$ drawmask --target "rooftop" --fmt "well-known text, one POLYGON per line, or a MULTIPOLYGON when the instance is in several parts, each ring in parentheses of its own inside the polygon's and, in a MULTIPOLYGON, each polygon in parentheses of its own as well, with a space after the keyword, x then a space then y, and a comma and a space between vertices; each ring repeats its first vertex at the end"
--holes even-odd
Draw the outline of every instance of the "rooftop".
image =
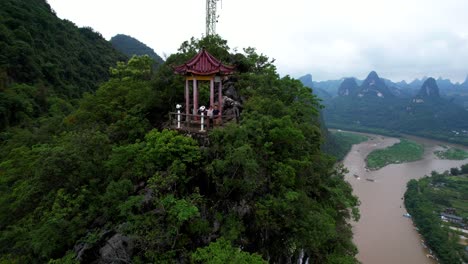
POLYGON ((234 71, 234 66, 225 65, 221 63, 221 61, 216 58, 212 55, 203 47, 200 52, 186 63, 175 67, 174 68, 175 73, 185 75, 189 75, 189 74, 206 76, 215 74, 224 75, 232 74, 234 71))
POLYGON ((463 218, 455 215, 443 213, 440 214, 440 215, 448 218, 455 219, 461 221, 463 220, 463 218))

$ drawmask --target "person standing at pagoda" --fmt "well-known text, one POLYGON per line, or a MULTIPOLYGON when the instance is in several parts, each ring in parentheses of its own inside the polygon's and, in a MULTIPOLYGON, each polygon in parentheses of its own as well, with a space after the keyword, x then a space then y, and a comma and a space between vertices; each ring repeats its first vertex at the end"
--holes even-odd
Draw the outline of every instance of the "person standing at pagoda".
POLYGON ((209 121, 208 124, 208 128, 209 130, 212 126, 213 128, 213 120, 214 110, 212 105, 210 105, 210 107, 206 110, 209 121))

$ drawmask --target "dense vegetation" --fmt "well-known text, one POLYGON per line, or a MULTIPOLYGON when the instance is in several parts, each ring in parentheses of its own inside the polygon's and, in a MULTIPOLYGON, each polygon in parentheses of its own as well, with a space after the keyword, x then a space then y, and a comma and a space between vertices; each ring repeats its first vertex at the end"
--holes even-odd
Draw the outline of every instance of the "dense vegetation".
MULTIPOLYGON (((312 263, 356 263, 354 256, 357 251, 351 240, 352 234, 348 219, 357 217, 357 198, 352 195, 351 187, 343 179, 343 168, 334 166, 334 160, 321 152, 322 136, 318 113, 319 101, 300 82, 287 76, 280 78, 271 60, 248 47, 243 53, 230 53, 226 42, 216 35, 199 40, 193 39, 182 44, 178 53, 172 55, 155 72, 150 57, 135 57, 112 68, 110 80, 101 84, 95 93, 88 93, 76 103, 77 109, 49 111, 49 117, 40 120, 34 133, 26 129, 12 128, 0 148, 0 263, 43 263, 53 259, 52 263, 90 262, 105 257, 107 262, 160 263, 260 263, 264 260, 274 263, 305 261, 312 263), (230 125, 213 131, 209 136, 210 145, 201 147, 196 140, 173 131, 159 129, 167 119, 166 115, 176 103, 183 101, 183 79, 173 74, 171 66, 182 63, 196 54, 203 46, 221 60, 237 66, 236 89, 246 100, 239 125, 230 125), (120 240, 119 247, 109 241, 120 240), (101 255, 110 251, 116 254, 101 255)), ((24 1, 24 5, 14 7, 19 10, 36 9, 24 1)), ((68 97, 64 97, 63 104, 69 104, 68 97)), ((48 52, 54 52, 54 45, 48 52)))
POLYGON ((348 153, 351 149, 353 144, 358 144, 360 143, 368 140, 368 137, 366 136, 354 133, 346 132, 334 131, 336 132, 332 132, 333 137, 332 139, 337 146, 336 151, 333 152, 333 154, 338 160, 342 160, 348 153))
POLYGON ((422 158, 424 151, 424 147, 418 143, 404 139, 401 139, 400 142, 389 147, 384 149, 380 149, 372 151, 366 158, 367 167, 371 169, 378 169, 383 167, 389 164, 393 164, 409 162, 418 160, 422 158))
POLYGON ((162 58, 157 54, 156 54, 154 50, 138 40, 130 36, 122 34, 118 34, 109 40, 116 49, 130 57, 136 55, 140 56, 147 55, 158 65, 162 64, 164 62, 162 58))
MULTIPOLYGON (((458 244, 459 238, 458 233, 448 228, 448 224, 441 221, 439 214, 447 208, 453 208, 457 215, 464 217, 465 224, 467 223, 468 211, 468 164, 461 168, 465 170, 465 174, 457 176, 450 176, 447 172, 442 174, 432 172, 431 177, 426 177, 419 180, 412 180, 408 183, 405 195, 405 205, 408 211, 412 216, 415 223, 429 248, 433 250, 441 263, 454 264, 468 261, 468 256, 464 251, 462 246, 458 244)), ((455 168, 458 172, 461 169, 455 168)))
MULTIPOLYGON (((37 117, 47 115, 48 111, 68 113, 74 104, 72 99, 81 97, 84 92, 94 91, 100 83, 108 78, 110 66, 115 65, 116 61, 125 59, 124 55, 114 50, 108 42, 90 28, 77 28, 72 22, 58 19, 44 0, 3 0, 0 10, 0 132, 15 125, 28 126, 36 126, 38 121, 37 117)), ((9 136, 9 133, 0 135, 0 141, 9 136)))
POLYGON ((435 155, 439 158, 442 159, 457 160, 461 160, 468 159, 468 152, 464 150, 456 148, 448 148, 448 149, 440 151, 435 151, 435 155))

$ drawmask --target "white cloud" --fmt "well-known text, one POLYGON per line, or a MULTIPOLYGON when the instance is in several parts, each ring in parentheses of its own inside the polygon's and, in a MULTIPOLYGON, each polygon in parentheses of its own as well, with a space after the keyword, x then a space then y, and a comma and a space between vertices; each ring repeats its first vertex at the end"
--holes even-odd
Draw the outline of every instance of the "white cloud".
MULTIPOLYGON (((382 76, 392 79, 411 79, 425 75, 449 77, 457 81, 463 81, 468 71, 468 17, 465 13, 468 8, 468 1, 462 0, 322 0, 292 0, 288 1, 266 0, 223 0, 218 13, 220 15, 217 30, 222 37, 228 40, 231 47, 243 48, 249 46, 257 47, 258 51, 276 59, 279 72, 297 77, 306 73, 312 73, 315 79, 326 79, 352 75, 361 78, 365 77, 369 71, 375 70, 382 76)), ((119 33, 131 35, 155 49, 158 54, 175 52, 181 43, 193 36, 200 37, 205 31, 205 0, 135 0, 131 1, 119 0, 48 0, 60 17, 69 19, 80 26, 90 26, 101 33, 107 38, 119 33)))

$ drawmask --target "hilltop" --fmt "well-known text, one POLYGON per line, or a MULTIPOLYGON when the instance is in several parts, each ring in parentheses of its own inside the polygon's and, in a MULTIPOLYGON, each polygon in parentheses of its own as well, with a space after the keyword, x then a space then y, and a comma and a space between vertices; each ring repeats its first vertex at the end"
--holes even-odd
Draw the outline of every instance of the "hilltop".
MULTIPOLYGON (((0 154, 0 263, 209 263, 214 260, 225 263, 307 262, 311 260, 322 263, 356 263, 350 220, 358 218, 358 202, 340 167, 335 167, 335 160, 321 151, 324 136, 321 131, 319 100, 297 80, 287 77, 280 78, 272 60, 250 48, 233 53, 225 41, 217 35, 183 42, 178 50, 155 70, 149 56, 133 57, 127 61, 118 61, 122 56, 97 33, 89 29, 79 29, 71 23, 57 19, 46 3, 38 0, 18 1, 8 0, 1 10, 3 16, 11 16, 2 26, 2 31, 24 36, 38 34, 30 46, 39 45, 36 53, 46 52, 58 68, 51 68, 32 52, 20 53, 21 71, 2 66, 9 79, 0 96, 23 92, 30 97, 16 96, 8 112, 13 120, 1 135, 0 154), (237 66, 235 75, 224 81, 223 86, 238 94, 243 103, 239 123, 226 123, 206 134, 187 136, 177 130, 167 130, 168 115, 176 105, 184 101, 184 77, 174 74, 172 66, 183 64, 196 55, 203 47, 223 63, 237 66), (36 96, 41 84, 50 89, 44 98, 48 107, 41 112, 35 110, 36 96), (31 116, 14 116, 19 108, 31 111, 31 116), (51 38, 51 44, 39 37, 41 31, 51 38), (27 71, 28 67, 35 67, 36 71, 27 71), (15 27, 21 23, 25 29, 15 27)), ((27 46, 21 40, 8 46, 13 51, 27 46)), ((208 89, 203 82, 200 88, 201 99, 208 89)))
POLYGON ((385 81, 379 77, 377 73, 375 71, 371 71, 361 85, 357 95, 359 97, 374 97, 381 98, 392 97, 393 95, 385 83, 385 81))
POLYGON ((154 60, 157 65, 162 64, 164 61, 154 50, 138 40, 130 36, 122 34, 118 34, 111 38, 110 41, 114 48, 125 54, 129 57, 136 55, 138 56, 147 55, 154 60))
POLYGON ((435 79, 431 77, 426 80, 422 85, 420 90, 416 96, 416 98, 421 99, 436 99, 440 98, 439 89, 438 85, 435 79))

